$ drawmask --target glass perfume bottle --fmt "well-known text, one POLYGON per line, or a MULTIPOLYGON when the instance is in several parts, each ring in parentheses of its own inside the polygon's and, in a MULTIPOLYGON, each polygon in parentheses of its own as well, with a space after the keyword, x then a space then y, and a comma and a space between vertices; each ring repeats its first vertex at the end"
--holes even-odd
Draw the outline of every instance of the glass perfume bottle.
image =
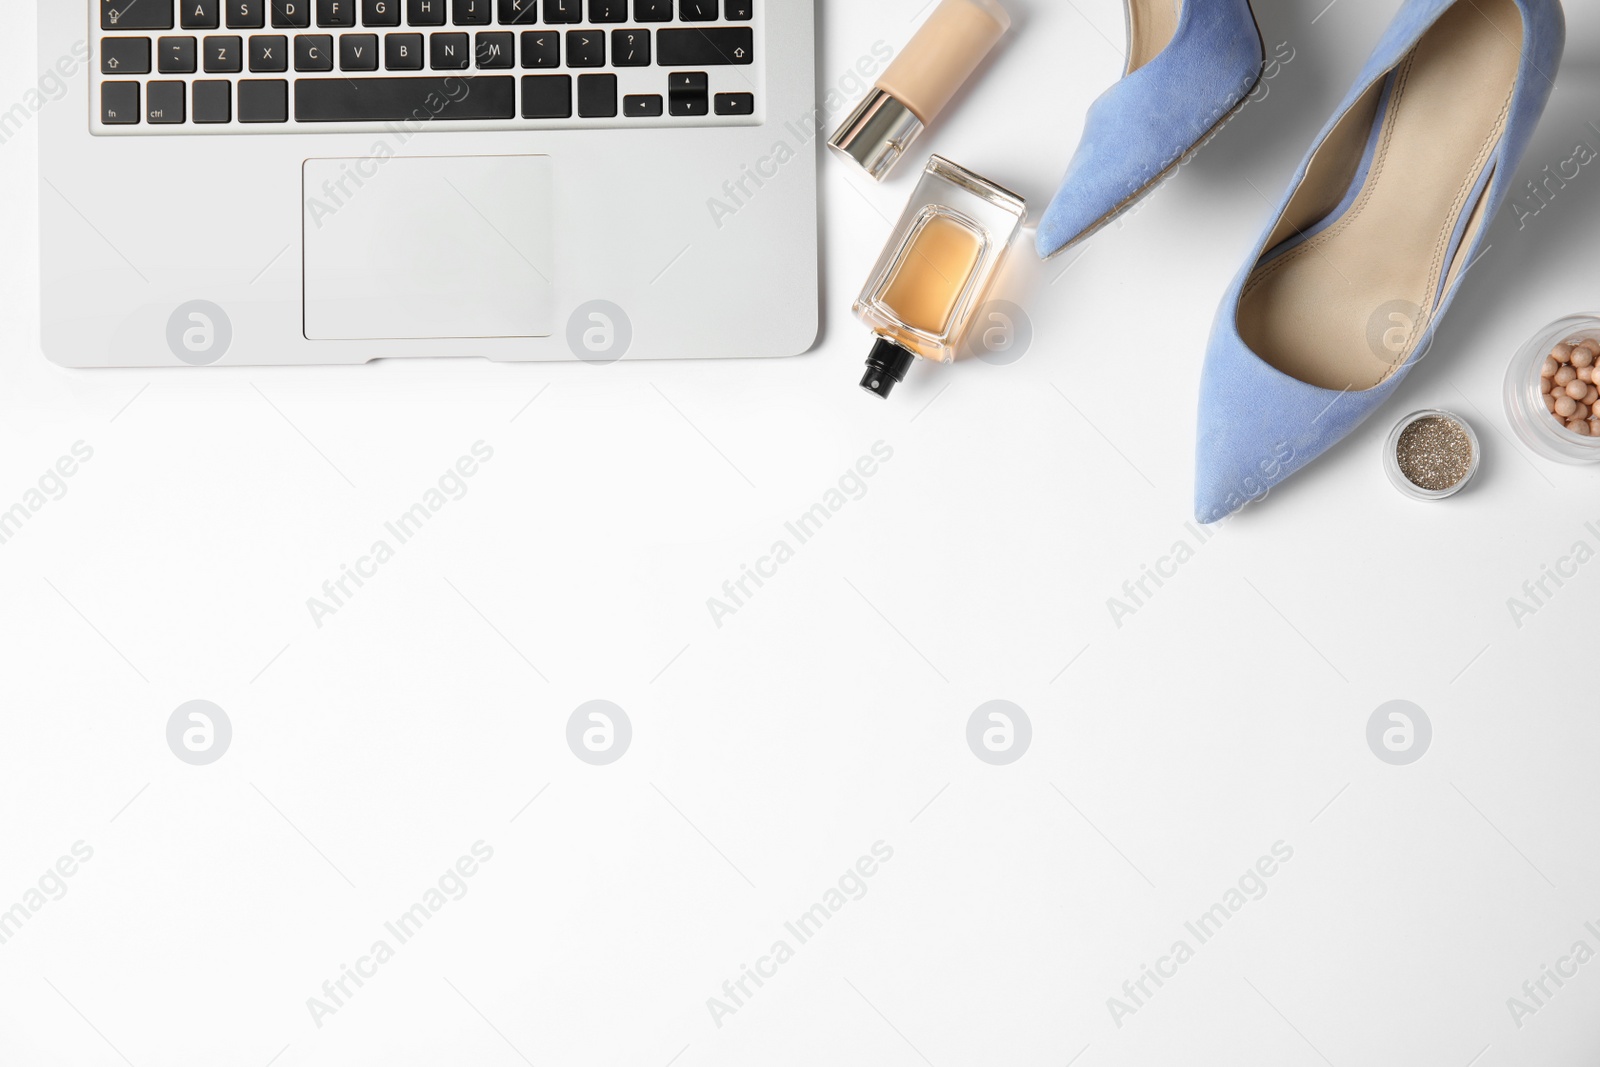
POLYGON ((878 336, 861 387, 885 399, 905 375, 916 358, 952 362, 1011 245, 1027 217, 1024 198, 939 156, 933 156, 853 310, 878 336))

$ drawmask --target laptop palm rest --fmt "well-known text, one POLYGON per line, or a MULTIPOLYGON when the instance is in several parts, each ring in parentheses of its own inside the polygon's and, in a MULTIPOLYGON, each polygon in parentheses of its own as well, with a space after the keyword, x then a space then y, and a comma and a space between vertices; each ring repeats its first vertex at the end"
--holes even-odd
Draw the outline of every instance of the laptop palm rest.
POLYGON ((544 337, 553 333, 555 261, 553 164, 549 156, 482 156, 403 158, 375 154, 367 157, 306 160, 303 170, 304 230, 304 331, 310 340, 422 339, 544 337))

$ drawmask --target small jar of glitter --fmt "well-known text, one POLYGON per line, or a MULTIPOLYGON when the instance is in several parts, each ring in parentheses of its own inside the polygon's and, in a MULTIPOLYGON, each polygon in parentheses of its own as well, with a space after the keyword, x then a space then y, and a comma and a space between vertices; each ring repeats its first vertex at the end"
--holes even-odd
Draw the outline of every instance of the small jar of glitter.
MULTIPOLYGON (((1510 423, 1521 442, 1541 457, 1560 462, 1579 465, 1600 463, 1600 437, 1593 432, 1600 428, 1600 413, 1593 402, 1583 404, 1587 397, 1573 398, 1582 407, 1571 418, 1560 418, 1550 408, 1564 396, 1573 376, 1586 383, 1594 379, 1593 343, 1600 343, 1600 317, 1577 314, 1550 324, 1533 337, 1513 358, 1504 386, 1505 406, 1510 423), (1596 417, 1581 434, 1570 427, 1586 428, 1575 421, 1585 410, 1596 417), (1573 357, 1574 345, 1587 348, 1589 352, 1573 357), (1552 390, 1552 381, 1561 381, 1561 388, 1552 390), (1567 363, 1573 366, 1562 366, 1563 355, 1567 363)), ((1563 410, 1573 410, 1570 403, 1563 410)))
POLYGON ((1459 493, 1476 477, 1481 465, 1481 448, 1476 434, 1464 419, 1443 410, 1422 410, 1401 420, 1388 437, 1385 447, 1385 469, 1393 485, 1410 498, 1426 501, 1444 500, 1459 493))

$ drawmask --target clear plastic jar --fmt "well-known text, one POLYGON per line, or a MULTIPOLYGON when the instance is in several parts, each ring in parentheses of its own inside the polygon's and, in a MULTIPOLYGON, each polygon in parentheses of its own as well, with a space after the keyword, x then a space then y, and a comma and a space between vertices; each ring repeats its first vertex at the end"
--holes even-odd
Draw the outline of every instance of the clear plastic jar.
POLYGON ((1413 499, 1424 501, 1437 501, 1450 498, 1463 491, 1475 478, 1481 467, 1482 455, 1480 442, 1474 430, 1466 420, 1448 411, 1429 409, 1412 413, 1398 423, 1387 438, 1384 456, 1386 473, 1396 489, 1413 499), (1430 420, 1437 420, 1453 424, 1461 430, 1470 448, 1470 459, 1462 476, 1446 488, 1429 489, 1412 481, 1404 471, 1400 458, 1400 444, 1405 433, 1412 425, 1430 420))
POLYGON ((1539 456, 1560 462, 1580 465, 1600 463, 1600 437, 1582 436, 1567 429, 1559 417, 1547 410, 1541 390, 1541 370, 1546 360, 1558 344, 1589 339, 1600 341, 1600 316, 1579 315, 1564 318, 1544 328, 1517 353, 1510 366, 1504 388, 1506 410, 1511 424, 1519 439, 1539 456))

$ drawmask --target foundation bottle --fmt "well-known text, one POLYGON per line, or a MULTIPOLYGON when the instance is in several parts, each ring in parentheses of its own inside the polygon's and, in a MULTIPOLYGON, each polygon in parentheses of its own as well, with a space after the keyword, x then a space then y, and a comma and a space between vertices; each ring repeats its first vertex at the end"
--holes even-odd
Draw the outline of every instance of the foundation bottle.
POLYGON ((861 384, 868 391, 886 399, 917 358, 938 362, 952 362, 1027 214, 1025 201, 1018 195, 937 155, 932 158, 853 309, 878 337, 861 384))
POLYGON ((830 139, 829 146, 879 181, 886 177, 923 130, 935 120, 1010 28, 1011 18, 997 0, 942 0, 897 58, 889 65, 873 90, 830 139))

